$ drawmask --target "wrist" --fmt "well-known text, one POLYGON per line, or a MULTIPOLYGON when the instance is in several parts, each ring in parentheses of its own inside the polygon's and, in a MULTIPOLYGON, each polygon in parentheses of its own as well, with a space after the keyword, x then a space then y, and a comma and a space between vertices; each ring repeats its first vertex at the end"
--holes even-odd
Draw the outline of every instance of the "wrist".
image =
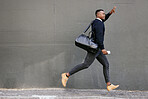
POLYGON ((111 16, 112 12, 112 11, 110 11, 109 13, 111 16))

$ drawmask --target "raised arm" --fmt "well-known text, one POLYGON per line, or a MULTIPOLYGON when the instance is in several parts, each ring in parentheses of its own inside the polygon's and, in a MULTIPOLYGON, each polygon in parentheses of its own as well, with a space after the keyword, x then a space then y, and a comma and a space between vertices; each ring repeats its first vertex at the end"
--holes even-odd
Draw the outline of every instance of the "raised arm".
POLYGON ((104 22, 109 18, 112 13, 115 13, 116 6, 114 6, 112 10, 108 13, 105 15, 105 20, 102 21, 104 22))

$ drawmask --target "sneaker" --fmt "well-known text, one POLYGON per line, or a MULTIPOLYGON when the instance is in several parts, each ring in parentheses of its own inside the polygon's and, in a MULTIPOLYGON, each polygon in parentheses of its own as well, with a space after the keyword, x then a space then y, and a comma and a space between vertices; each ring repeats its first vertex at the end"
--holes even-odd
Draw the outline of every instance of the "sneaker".
POLYGON ((111 84, 112 85, 107 86, 107 90, 110 91, 119 87, 119 85, 115 85, 111 84))
POLYGON ((62 79, 61 78, 62 84, 65 88, 66 86, 66 84, 68 80, 68 76, 67 78, 66 73, 62 73, 61 75, 62 79))

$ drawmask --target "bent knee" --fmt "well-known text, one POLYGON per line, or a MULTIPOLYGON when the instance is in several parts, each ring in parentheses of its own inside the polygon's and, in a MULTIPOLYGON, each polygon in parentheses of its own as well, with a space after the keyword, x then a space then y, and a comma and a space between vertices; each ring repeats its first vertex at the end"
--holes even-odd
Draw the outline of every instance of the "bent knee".
POLYGON ((104 68, 109 69, 109 63, 107 63, 103 65, 104 68))

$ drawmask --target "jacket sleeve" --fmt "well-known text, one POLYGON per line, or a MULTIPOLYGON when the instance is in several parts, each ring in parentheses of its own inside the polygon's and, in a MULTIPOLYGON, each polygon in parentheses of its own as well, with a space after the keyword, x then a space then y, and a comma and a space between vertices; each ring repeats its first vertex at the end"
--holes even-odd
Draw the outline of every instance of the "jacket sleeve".
POLYGON ((105 20, 102 21, 105 22, 110 16, 111 15, 110 12, 105 15, 105 20))
POLYGON ((104 40, 104 36, 103 29, 103 25, 102 24, 98 22, 94 22, 93 25, 95 33, 95 38, 96 36, 95 40, 96 38, 96 44, 97 42, 98 46, 101 50, 104 49, 105 49, 104 46, 104 42, 103 44, 104 40))

